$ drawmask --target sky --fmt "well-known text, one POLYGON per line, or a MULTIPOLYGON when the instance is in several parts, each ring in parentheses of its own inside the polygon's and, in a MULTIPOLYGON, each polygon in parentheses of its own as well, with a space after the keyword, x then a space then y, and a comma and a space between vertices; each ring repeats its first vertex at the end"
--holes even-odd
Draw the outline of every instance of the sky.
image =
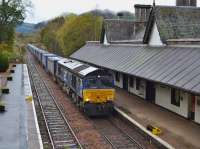
MULTIPOLYGON (((67 12, 72 12, 78 14, 94 9, 108 9, 116 12, 119 11, 123 10, 127 10, 131 12, 134 12, 134 4, 152 4, 154 0, 31 0, 33 7, 31 11, 31 13, 27 14, 27 18, 26 18, 25 22, 33 23, 37 23, 43 21, 48 20, 67 12)), ((175 5, 175 0, 155 0, 157 5, 175 5)))

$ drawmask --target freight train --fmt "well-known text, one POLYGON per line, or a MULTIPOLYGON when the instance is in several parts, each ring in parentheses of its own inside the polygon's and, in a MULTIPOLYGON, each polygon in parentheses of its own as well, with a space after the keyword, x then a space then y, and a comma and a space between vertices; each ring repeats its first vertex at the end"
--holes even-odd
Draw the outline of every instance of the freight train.
POLYGON ((89 116, 107 115, 111 114, 114 108, 115 91, 114 86, 114 80, 112 75, 107 71, 103 69, 97 68, 81 62, 68 58, 64 58, 54 54, 48 52, 36 47, 36 46, 29 44, 27 48, 35 57, 43 67, 47 73, 49 73, 54 79, 63 89, 71 98, 73 102, 89 116))

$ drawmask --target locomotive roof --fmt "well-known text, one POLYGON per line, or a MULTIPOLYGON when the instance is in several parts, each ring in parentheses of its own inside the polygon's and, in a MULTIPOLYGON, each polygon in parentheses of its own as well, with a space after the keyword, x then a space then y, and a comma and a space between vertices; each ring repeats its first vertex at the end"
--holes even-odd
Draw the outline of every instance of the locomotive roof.
POLYGON ((98 68, 90 66, 75 60, 69 59, 62 59, 64 60, 60 60, 58 63, 64 67, 79 75, 80 76, 85 76, 92 72, 96 71, 97 69, 98 71, 98 68))
POLYGON ((33 48, 34 50, 38 51, 38 52, 43 54, 43 56, 51 56, 47 59, 51 61, 58 60, 58 64, 59 64, 65 68, 77 74, 82 77, 83 77, 97 70, 98 70, 98 68, 88 65, 78 61, 66 58, 63 58, 56 55, 48 52, 36 47, 33 45, 29 44, 29 46, 33 48))

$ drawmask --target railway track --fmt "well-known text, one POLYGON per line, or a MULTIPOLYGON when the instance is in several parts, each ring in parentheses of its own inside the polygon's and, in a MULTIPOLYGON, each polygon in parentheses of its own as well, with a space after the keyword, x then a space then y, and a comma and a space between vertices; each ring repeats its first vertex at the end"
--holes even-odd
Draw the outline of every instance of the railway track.
POLYGON ((96 119, 94 120, 95 126, 100 132, 104 137, 107 142, 109 142, 111 146, 115 149, 145 149, 141 144, 127 133, 122 129, 118 126, 111 120, 113 118, 108 118, 106 119, 96 119))
POLYGON ((38 102, 41 109, 42 115, 43 116, 46 127, 48 134, 49 139, 50 140, 46 139, 48 144, 48 141, 51 145, 51 148, 55 149, 66 148, 72 148, 74 149, 83 147, 81 145, 74 133, 71 127, 65 118, 61 110, 58 106, 54 98, 49 91, 49 90, 44 81, 42 80, 38 71, 34 64, 30 63, 28 63, 28 65, 33 86, 35 91, 35 95, 37 96, 38 102))
MULTIPOLYGON (((156 143, 152 142, 150 142, 149 138, 138 130, 138 129, 127 123, 127 121, 122 118, 118 115, 119 114, 106 118, 98 118, 90 119, 86 117, 86 119, 92 123, 94 127, 94 129, 98 131, 101 135, 106 144, 111 146, 107 148, 122 149, 163 149, 163 147, 156 143)), ((48 81, 51 81, 42 69, 36 64, 32 60, 32 64, 36 69, 40 70, 40 79, 43 78, 47 84, 50 88, 52 87, 50 82, 48 81), (35 67, 37 66, 38 68, 35 67)), ((52 92, 56 99, 58 98, 56 94, 58 93, 53 91, 52 92)), ((96 148, 100 148, 100 146, 96 146, 96 148)), ((91 136, 85 136, 87 138, 91 136)), ((92 148, 95 147, 93 144, 92 148)), ((64 111, 68 109, 63 109, 64 111)), ((44 82, 45 86, 47 85, 44 82)), ((86 146, 83 148, 87 148, 86 146)), ((92 139, 95 140, 95 138, 92 139)))
POLYGON ((36 111, 38 122, 40 130, 40 132, 44 148, 48 148, 49 149, 53 148, 51 142, 50 138, 49 137, 48 130, 47 130, 45 121, 43 115, 42 110, 39 103, 36 91, 33 84, 32 80, 30 79, 32 91, 33 94, 34 104, 36 111))

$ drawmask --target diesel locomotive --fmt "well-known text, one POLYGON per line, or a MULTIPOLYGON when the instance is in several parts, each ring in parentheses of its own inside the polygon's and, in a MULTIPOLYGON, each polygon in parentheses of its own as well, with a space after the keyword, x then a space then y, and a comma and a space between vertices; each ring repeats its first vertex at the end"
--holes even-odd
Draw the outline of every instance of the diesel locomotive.
POLYGON ((63 89, 71 98, 73 102, 89 116, 105 115, 109 115, 113 110, 114 105, 113 105, 115 97, 114 80, 112 75, 106 70, 94 67, 89 65, 70 58, 65 58, 49 53, 30 44, 27 47, 29 51, 33 54, 40 63, 43 64, 44 69, 58 82, 63 89))

